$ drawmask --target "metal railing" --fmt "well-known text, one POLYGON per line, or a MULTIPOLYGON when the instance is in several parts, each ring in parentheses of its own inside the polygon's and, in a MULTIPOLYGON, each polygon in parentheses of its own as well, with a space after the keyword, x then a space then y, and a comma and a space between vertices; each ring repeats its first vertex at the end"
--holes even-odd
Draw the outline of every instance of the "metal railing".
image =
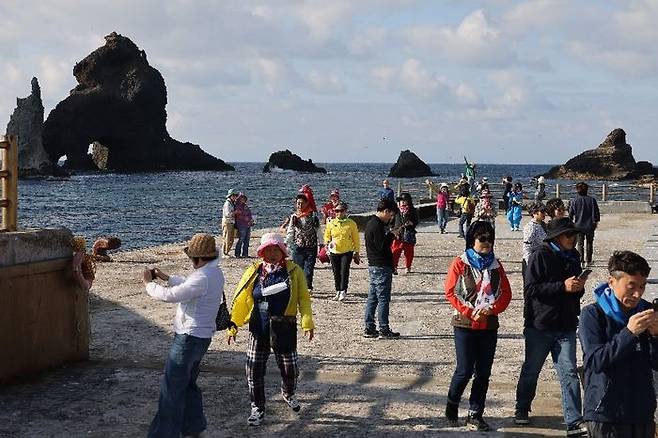
POLYGON ((0 232, 5 231, 17 231, 18 191, 18 142, 16 136, 0 136, 0 150, 2 153, 2 165, 0 171, 0 178, 2 181, 2 191, 0 199, 0 208, 2 211, 2 224, 0 228, 0 232))

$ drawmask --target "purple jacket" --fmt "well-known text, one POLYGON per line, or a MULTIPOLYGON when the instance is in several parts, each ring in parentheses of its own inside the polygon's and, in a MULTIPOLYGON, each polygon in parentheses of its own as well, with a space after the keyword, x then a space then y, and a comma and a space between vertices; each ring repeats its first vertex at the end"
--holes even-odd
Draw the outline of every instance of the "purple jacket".
POLYGON ((253 219, 252 214, 249 207, 245 204, 240 202, 241 203, 236 203, 234 212, 235 216, 235 224, 237 228, 246 228, 251 227, 253 223, 253 219))

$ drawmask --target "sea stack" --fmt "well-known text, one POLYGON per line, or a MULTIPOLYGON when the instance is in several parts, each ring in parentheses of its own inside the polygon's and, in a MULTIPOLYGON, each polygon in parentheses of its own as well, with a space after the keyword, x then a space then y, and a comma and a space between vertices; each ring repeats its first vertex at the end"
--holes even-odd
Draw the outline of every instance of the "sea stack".
POLYGON ((409 150, 402 150, 398 159, 394 166, 390 170, 388 177, 402 177, 409 178, 418 177, 435 176, 428 165, 424 162, 414 153, 409 150))
POLYGON ((52 163, 43 145, 42 135, 44 114, 44 108, 42 103, 40 86, 36 77, 31 80, 31 94, 24 98, 17 98, 17 106, 11 116, 6 129, 7 135, 16 135, 18 139, 18 163, 19 177, 23 178, 30 177, 38 177, 60 175, 64 173, 58 166, 52 163))
POLYGON ((327 173, 325 169, 314 164, 311 159, 306 160, 306 161, 297 155, 286 149, 287 150, 276 152, 270 155, 268 162, 264 165, 263 172, 266 173, 281 170, 286 170, 309 173, 327 173))
POLYGON ((553 179, 590 179, 619 180, 636 179, 648 175, 656 175, 657 171, 651 163, 644 161, 636 162, 632 154, 632 147, 626 143, 626 134, 623 129, 617 128, 610 132, 606 138, 597 148, 588 150, 570 159, 564 165, 552 167, 544 176, 553 179))
POLYGON ((97 49, 75 65, 73 72, 78 84, 67 97, 53 109, 44 125, 43 144, 51 162, 55 164, 62 155, 67 155, 66 167, 75 170, 98 170, 97 165, 87 150, 92 143, 107 148, 107 156, 104 163, 107 170, 126 172, 177 170, 234 170, 233 167, 203 151, 198 145, 179 142, 171 137, 166 128, 166 118, 167 91, 164 80, 159 71, 149 65, 145 51, 141 50, 128 38, 114 32, 105 37, 105 45, 97 49))

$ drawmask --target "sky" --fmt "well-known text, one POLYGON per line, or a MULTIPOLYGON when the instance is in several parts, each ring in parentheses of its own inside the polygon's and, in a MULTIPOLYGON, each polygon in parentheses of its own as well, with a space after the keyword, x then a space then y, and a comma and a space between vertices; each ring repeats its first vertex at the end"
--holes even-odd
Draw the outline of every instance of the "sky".
POLYGON ((596 147, 613 128, 624 128, 636 159, 658 162, 656 121, 658 101, 658 0, 541 0, 523 1, 501 0, 307 0, 231 1, 189 0, 1 0, 0 52, 4 78, 0 93, 0 122, 8 121, 17 97, 29 95, 31 77, 39 77, 46 114, 77 85, 72 73, 74 64, 105 43, 103 37, 115 31, 134 40, 164 77, 168 92, 167 127, 174 138, 199 144, 204 150, 229 162, 266 161, 272 152, 286 148, 315 162, 394 162, 402 149, 410 149, 429 163, 459 163, 464 155, 479 163, 561 163, 586 149, 596 147))

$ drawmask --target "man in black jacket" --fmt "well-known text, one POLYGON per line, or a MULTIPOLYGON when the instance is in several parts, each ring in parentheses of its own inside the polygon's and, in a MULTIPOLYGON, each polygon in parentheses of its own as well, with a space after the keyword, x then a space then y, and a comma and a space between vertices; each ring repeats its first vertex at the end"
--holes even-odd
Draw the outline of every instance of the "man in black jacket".
POLYGON ((580 309, 580 299, 584 293, 585 278, 578 278, 581 270, 579 253, 575 250, 576 237, 579 231, 569 218, 555 218, 547 225, 545 242, 541 247, 530 255, 525 275, 524 296, 524 322, 525 358, 517 386, 515 423, 521 425, 529 423, 528 413, 536 393, 537 380, 546 358, 550 352, 560 381, 564 419, 567 426, 567 436, 582 436, 587 433, 582 414, 582 404, 580 386, 576 366, 576 331, 580 309))
POLYGON ((389 305, 391 294, 393 267, 393 258, 391 247, 394 237, 393 233, 389 231, 387 226, 399 211, 395 202, 388 199, 382 199, 378 204, 376 214, 370 218, 366 226, 364 235, 369 268, 370 285, 365 310, 365 326, 364 337, 386 339, 399 337, 399 333, 392 331, 389 325, 389 305), (376 310, 379 324, 379 332, 376 328, 375 315, 376 310))
POLYGON ((614 252, 608 263, 609 280, 594 290, 596 302, 585 307, 580 318, 579 335, 584 356, 585 381, 584 414, 590 438, 622 437, 635 438, 653 438, 655 433, 654 413, 656 408, 656 398, 653 386, 652 369, 658 370, 658 313, 654 312, 650 303, 642 299, 650 269, 646 260, 637 254, 629 251, 614 252))
POLYGON ((581 231, 578 236, 578 242, 577 247, 580 254, 583 267, 590 267, 592 260, 594 234, 600 220, 600 214, 598 205, 596 199, 588 195, 588 183, 580 182, 576 184, 577 196, 570 201, 569 212, 569 216, 575 224, 581 231))

